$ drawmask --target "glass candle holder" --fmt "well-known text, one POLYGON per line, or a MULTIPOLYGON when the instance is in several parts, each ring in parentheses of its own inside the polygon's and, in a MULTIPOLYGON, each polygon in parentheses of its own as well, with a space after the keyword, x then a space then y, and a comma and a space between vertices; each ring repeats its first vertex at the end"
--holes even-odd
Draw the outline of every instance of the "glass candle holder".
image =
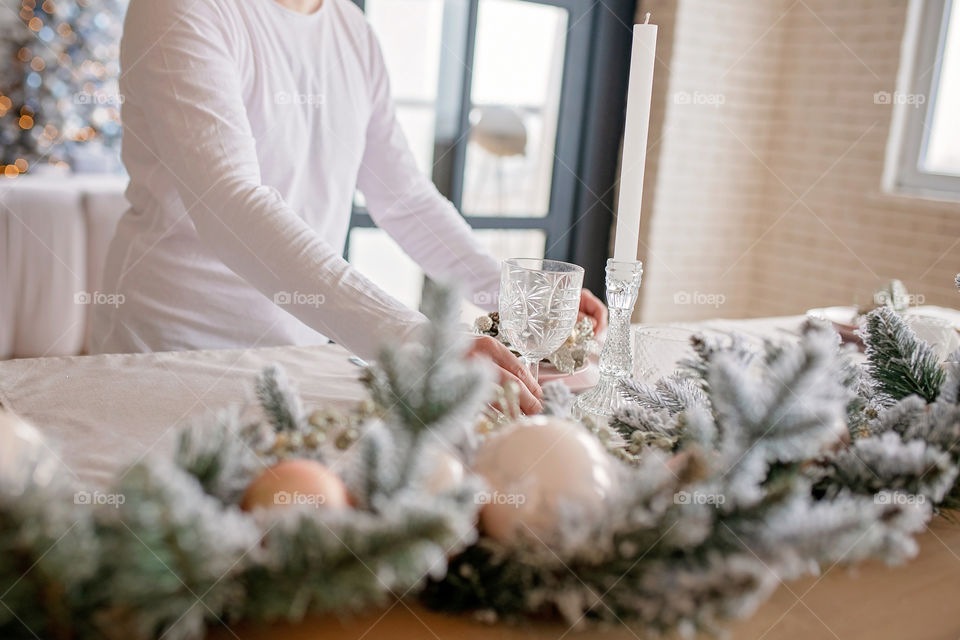
POLYGON ((634 352, 632 342, 631 318, 638 294, 643 271, 642 261, 620 261, 609 258, 606 268, 606 296, 609 309, 609 324, 599 361, 600 378, 597 385, 579 396, 575 405, 575 412, 582 417, 590 416, 608 421, 624 401, 619 386, 622 380, 632 378, 634 369, 634 352))

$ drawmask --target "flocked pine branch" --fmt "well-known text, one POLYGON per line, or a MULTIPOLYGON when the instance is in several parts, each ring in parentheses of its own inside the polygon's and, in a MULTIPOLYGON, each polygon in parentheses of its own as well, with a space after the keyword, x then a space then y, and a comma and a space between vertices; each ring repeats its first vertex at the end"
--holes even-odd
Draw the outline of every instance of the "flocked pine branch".
POLYGON ((3 604, 0 608, 0 637, 15 639, 40 638, 71 638, 84 623, 76 613, 83 606, 86 589, 95 576, 102 547, 95 534, 92 508, 81 503, 90 492, 71 485, 69 474, 59 467, 59 462, 34 431, 22 424, 13 428, 0 411, 4 441, 4 464, 0 466, 0 592, 3 604), (33 433, 21 433, 21 428, 28 429, 33 433))
POLYGON ((452 439, 479 410, 489 392, 490 371, 483 363, 464 358, 467 345, 466 335, 458 330, 459 308, 457 291, 452 288, 437 286, 426 291, 422 307, 432 324, 425 327, 420 342, 407 345, 390 345, 381 350, 378 365, 371 370, 367 383, 375 400, 415 438, 428 430, 452 439))
POLYGON ((880 436, 858 439, 851 447, 840 452, 829 463, 831 486, 871 495, 886 491, 899 491, 914 495, 922 496, 932 504, 939 503, 952 487, 957 477, 957 468, 950 456, 935 445, 919 439, 905 441, 895 432, 889 431, 880 436))
POLYGON ((635 404, 626 404, 615 412, 610 425, 626 438, 632 438, 636 433, 654 436, 665 436, 675 440, 680 434, 681 417, 664 409, 657 409, 635 404))
MULTIPOLYGON (((884 394, 888 405, 880 410, 876 418, 867 423, 866 435, 894 432, 904 441, 915 447, 924 446, 949 457, 954 468, 960 465, 960 394, 960 352, 949 356, 942 369, 943 381, 934 401, 928 404, 928 400, 920 395, 908 395, 890 405, 889 394, 884 394)), ((928 499, 935 503, 940 512, 952 518, 951 512, 960 509, 960 486, 955 479, 943 496, 933 492, 926 492, 928 499)), ((918 340, 908 347, 907 355, 910 362, 916 357, 916 350, 925 350, 926 344, 918 340)), ((884 369, 883 361, 878 359, 877 368, 884 369)), ((895 467, 901 462, 892 460, 887 463, 895 467)))
POLYGON ((726 338, 710 338, 699 334, 691 337, 691 346, 694 352, 694 356, 680 361, 677 365, 681 376, 690 377, 703 391, 709 391, 708 370, 716 355, 722 353, 735 356, 743 362, 748 363, 754 358, 755 354, 752 350, 748 349, 740 336, 736 335, 726 338))
POLYGON ((902 433, 904 440, 920 439, 952 455, 956 458, 960 458, 960 406, 951 403, 939 401, 920 410, 914 411, 914 418, 911 422, 899 425, 897 430, 902 433))
POLYGON ((815 457, 828 445, 837 442, 845 428, 845 410, 853 391, 838 382, 844 371, 844 363, 837 350, 834 334, 823 329, 813 328, 804 334, 799 345, 783 349, 778 355, 759 366, 745 366, 736 352, 717 353, 708 371, 710 398, 721 434, 721 449, 738 459, 740 452, 758 448, 763 451, 765 459, 786 462, 801 461, 815 457))
POLYGON ((914 393, 931 403, 935 400, 944 381, 945 374, 933 349, 917 337, 915 333, 897 313, 888 307, 881 307, 868 314, 863 334, 868 362, 867 370, 882 394, 889 398, 888 404, 914 393))
POLYGON ((248 596, 246 614, 254 620, 300 619, 310 613, 330 611, 349 613, 370 605, 385 602, 393 592, 409 593, 431 575, 442 575, 446 569, 448 557, 476 540, 474 496, 480 487, 470 481, 442 498, 418 492, 400 491, 381 503, 375 512, 320 512, 288 511, 275 521, 263 545, 264 563, 251 566, 242 579, 248 596))
POLYGON ((543 396, 542 398, 543 414, 566 418, 570 416, 576 397, 567 385, 560 381, 553 381, 542 385, 543 396))
MULTIPOLYGON (((435 286, 425 291, 422 309, 431 322, 422 328, 419 341, 411 344, 385 346, 381 351, 377 365, 369 369, 366 382, 374 401, 383 409, 386 425, 390 428, 391 456, 400 461, 397 466, 399 470, 392 484, 380 484, 380 490, 387 494, 398 491, 414 479, 421 470, 423 448, 428 438, 439 450, 461 447, 466 442, 492 388, 492 372, 486 363, 466 356, 468 336, 459 329, 459 296, 453 287, 435 286)), ((378 440, 366 444, 368 458, 385 456, 372 450, 382 446, 378 440)), ((381 480, 388 483, 390 474, 383 474, 381 480)))
POLYGON ((207 417, 205 421, 183 429, 178 436, 174 460, 177 465, 195 478, 207 493, 218 497, 228 503, 238 503, 245 489, 253 477, 267 466, 273 459, 263 457, 262 452, 273 439, 266 426, 255 422, 249 423, 242 420, 239 409, 226 409, 207 417))
POLYGON ((880 557, 890 564, 898 564, 916 555, 918 548, 913 536, 923 531, 931 513, 929 502, 898 499, 891 490, 879 494, 866 496, 841 493, 830 500, 815 500, 808 492, 796 493, 770 510, 762 517, 765 529, 759 532, 741 519, 731 527, 753 552, 774 559, 783 579, 792 579, 810 571, 809 562, 813 558, 819 565, 851 564, 873 557, 880 557))
POLYGON ((927 410, 927 402, 918 395, 910 395, 892 404, 879 409, 875 418, 867 422, 859 433, 857 437, 867 437, 881 434, 890 431, 896 432, 902 436, 918 421, 927 410))
POLYGON ((654 384, 639 383, 631 380, 622 381, 620 390, 626 401, 615 413, 610 426, 622 435, 631 450, 651 444, 663 448, 672 448, 681 436, 684 411, 709 408, 709 399, 697 382, 688 375, 676 374, 662 378, 654 384))
POLYGON ((710 404, 707 396, 700 387, 689 377, 677 373, 663 378, 651 385, 628 380, 622 382, 621 391, 628 402, 653 409, 663 409, 675 414, 695 406, 706 407, 710 404))
POLYGON ((124 499, 115 507, 98 511, 97 532, 104 550, 97 578, 89 587, 89 600, 102 603, 96 624, 109 639, 162 637, 178 640, 194 640, 204 637, 207 622, 241 610, 243 592, 237 580, 249 563, 255 563, 259 554, 262 534, 252 518, 200 490, 195 479, 167 461, 157 458, 139 463, 130 469, 110 491, 124 499))
POLYGON ((289 381, 284 370, 280 367, 273 366, 264 369, 258 376, 256 391, 259 401, 268 419, 277 432, 293 432, 302 429, 304 422, 304 415, 303 408, 295 388, 289 381))

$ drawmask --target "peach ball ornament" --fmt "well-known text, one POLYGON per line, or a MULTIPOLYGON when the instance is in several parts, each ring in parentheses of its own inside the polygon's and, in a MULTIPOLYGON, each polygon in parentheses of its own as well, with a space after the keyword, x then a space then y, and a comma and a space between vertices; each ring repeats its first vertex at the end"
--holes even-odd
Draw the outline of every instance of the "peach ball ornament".
POLYGON ((242 499, 241 508, 246 511, 251 511, 257 508, 266 508, 300 506, 312 506, 317 508, 334 509, 344 508, 349 505, 348 495, 345 485, 337 475, 325 466, 315 461, 307 459, 291 459, 282 461, 267 469, 254 479, 248 487, 242 499))
POLYGON ((558 542, 562 514, 575 514, 579 518, 593 519, 602 517, 605 503, 614 488, 614 461, 597 439, 580 424, 553 417, 538 416, 534 418, 521 420, 499 430, 482 443, 473 468, 488 483, 488 492, 482 495, 483 504, 480 516, 481 529, 488 536, 508 545, 526 537, 549 544, 558 542))

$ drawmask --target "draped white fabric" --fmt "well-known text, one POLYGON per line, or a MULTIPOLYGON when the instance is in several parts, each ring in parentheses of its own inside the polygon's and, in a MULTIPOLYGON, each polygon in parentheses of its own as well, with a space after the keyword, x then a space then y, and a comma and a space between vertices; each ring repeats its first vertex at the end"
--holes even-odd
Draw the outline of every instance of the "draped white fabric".
POLYGON ((76 294, 91 293, 99 290, 105 250, 119 218, 127 207, 123 194, 126 178, 111 176, 76 176, 55 174, 31 176, 0 182, 0 358, 66 355, 76 354, 85 349, 91 306, 75 298, 76 294))

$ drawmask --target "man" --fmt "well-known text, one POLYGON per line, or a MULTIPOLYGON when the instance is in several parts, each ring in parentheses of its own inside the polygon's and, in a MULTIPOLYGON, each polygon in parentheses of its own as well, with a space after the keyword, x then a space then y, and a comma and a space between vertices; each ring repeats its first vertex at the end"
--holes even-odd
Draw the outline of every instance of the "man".
MULTIPOLYGON (((368 358, 384 340, 407 340, 425 318, 386 294, 342 259, 354 190, 363 192, 371 218, 434 278, 463 281, 475 293, 497 291, 498 266, 454 208, 417 169, 395 116, 380 46, 360 10, 347 0, 133 0, 129 6, 121 52, 124 133, 123 159, 131 178, 127 196, 132 206, 120 223, 106 262, 105 288, 124 295, 124 305, 98 308, 94 323, 94 347, 101 352, 119 352, 319 344, 330 339, 368 358)), ((539 385, 504 347, 492 339, 474 338, 472 353, 491 358, 500 368, 501 380, 521 383, 521 407, 528 412, 539 411, 539 385)), ((606 322, 606 308, 586 291, 580 308, 600 326, 606 322)))

